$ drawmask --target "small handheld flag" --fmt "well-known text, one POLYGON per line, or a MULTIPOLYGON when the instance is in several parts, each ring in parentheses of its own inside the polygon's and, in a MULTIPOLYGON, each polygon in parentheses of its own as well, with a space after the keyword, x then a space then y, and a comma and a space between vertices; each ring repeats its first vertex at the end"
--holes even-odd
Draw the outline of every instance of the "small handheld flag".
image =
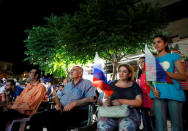
POLYGON ((94 67, 93 76, 93 80, 92 85, 96 87, 101 89, 106 95, 111 96, 113 93, 113 91, 109 85, 108 86, 106 75, 105 77, 104 68, 104 64, 105 66, 104 62, 105 63, 103 59, 101 59, 98 55, 98 53, 96 53, 94 61, 94 67))
POLYGON ((161 66, 157 60, 152 54, 148 48, 146 44, 145 46, 145 63, 146 77, 147 81, 161 82, 165 82, 173 84, 172 80, 170 78, 164 70, 162 66, 161 66))

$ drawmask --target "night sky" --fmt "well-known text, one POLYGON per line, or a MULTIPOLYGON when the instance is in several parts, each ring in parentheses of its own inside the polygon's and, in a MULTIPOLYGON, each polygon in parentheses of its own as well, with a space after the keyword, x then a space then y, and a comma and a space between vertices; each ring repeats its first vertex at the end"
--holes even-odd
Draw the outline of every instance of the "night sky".
POLYGON ((30 67, 28 63, 27 62, 23 62, 24 57, 24 50, 25 50, 23 41, 27 38, 27 34, 23 32, 26 29, 30 29, 34 26, 41 25, 45 24, 45 20, 42 19, 45 17, 49 17, 51 13, 53 13, 59 15, 63 15, 64 12, 69 13, 73 13, 74 11, 79 9, 79 3, 84 0, 30 0, 26 0, 22 1, 18 0, 0 0, 0 61, 4 61, 11 62, 14 64, 13 69, 14 72, 19 73, 23 72, 24 70, 28 70, 30 67))

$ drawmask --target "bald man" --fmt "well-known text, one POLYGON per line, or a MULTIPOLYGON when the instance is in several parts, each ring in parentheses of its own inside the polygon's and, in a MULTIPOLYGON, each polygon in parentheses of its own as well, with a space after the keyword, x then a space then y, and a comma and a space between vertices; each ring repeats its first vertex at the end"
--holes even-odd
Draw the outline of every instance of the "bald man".
POLYGON ((71 81, 65 86, 63 90, 56 98, 56 110, 47 111, 45 112, 39 113, 35 115, 31 118, 31 130, 36 131, 41 131, 44 126, 46 127, 48 131, 61 129, 62 130, 66 130, 68 127, 80 125, 81 122, 88 119, 88 108, 87 104, 90 102, 96 102, 96 100, 94 99, 96 95, 96 91, 95 87, 92 86, 90 81, 82 78, 83 74, 83 68, 79 66, 74 66, 71 71, 71 75, 72 81, 71 81))

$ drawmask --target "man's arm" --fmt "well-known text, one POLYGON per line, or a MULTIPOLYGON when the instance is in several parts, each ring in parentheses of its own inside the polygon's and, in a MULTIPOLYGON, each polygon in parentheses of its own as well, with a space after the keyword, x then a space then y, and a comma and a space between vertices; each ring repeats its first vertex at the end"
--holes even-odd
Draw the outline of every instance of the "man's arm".
POLYGON ((96 97, 95 96, 91 96, 91 97, 84 98, 79 100, 76 100, 70 103, 65 106, 63 111, 69 111, 76 107, 77 106, 81 106, 86 105, 91 102, 92 103, 96 102, 96 97))
POLYGON ((60 110, 62 113, 62 106, 60 102, 60 100, 56 95, 55 99, 56 105, 56 110, 60 110))
POLYGON ((96 101, 96 97, 94 96, 90 96, 92 97, 85 98, 78 100, 77 101, 77 106, 81 106, 86 105, 89 103, 95 103, 96 101))

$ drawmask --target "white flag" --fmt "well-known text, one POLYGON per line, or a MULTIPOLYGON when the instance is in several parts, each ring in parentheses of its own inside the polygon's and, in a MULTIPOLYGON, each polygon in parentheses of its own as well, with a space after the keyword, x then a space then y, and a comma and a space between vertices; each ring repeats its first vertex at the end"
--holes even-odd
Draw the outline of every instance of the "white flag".
POLYGON ((145 64, 146 68, 145 66, 146 74, 146 80, 149 81, 156 81, 157 77, 156 79, 156 62, 155 58, 150 51, 147 46, 147 43, 145 46, 145 64))

